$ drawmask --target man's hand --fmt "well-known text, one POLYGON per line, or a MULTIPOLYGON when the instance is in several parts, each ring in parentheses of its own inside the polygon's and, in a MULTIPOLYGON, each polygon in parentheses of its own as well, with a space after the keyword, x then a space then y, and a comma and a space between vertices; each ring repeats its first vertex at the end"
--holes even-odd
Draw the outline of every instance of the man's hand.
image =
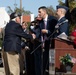
POLYGON ((27 46, 25 46, 25 50, 29 50, 31 49, 27 46))
POLYGON ((36 37, 36 35, 34 34, 32 34, 33 39, 37 38, 36 37))
POLYGON ((41 33, 42 32, 44 34, 48 33, 48 30, 46 29, 42 29, 41 33))

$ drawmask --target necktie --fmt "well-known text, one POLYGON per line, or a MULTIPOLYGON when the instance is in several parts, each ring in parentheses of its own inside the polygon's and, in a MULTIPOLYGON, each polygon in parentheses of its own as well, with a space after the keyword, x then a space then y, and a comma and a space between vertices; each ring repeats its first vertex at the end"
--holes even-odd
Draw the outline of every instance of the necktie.
MULTIPOLYGON (((44 20, 44 29, 46 29, 47 21, 44 20)), ((44 35, 44 39, 45 41, 47 37, 45 33, 44 35)))
POLYGON ((46 29, 46 23, 47 23, 44 19, 44 29, 46 29))
MULTIPOLYGON (((42 38, 42 43, 43 42, 42 47, 44 48, 45 44, 45 42, 44 43, 43 41, 45 41, 46 39, 47 38, 46 34, 42 34, 44 35, 40 38, 42 38)), ((44 29, 46 29, 46 26, 47 22, 45 20, 44 22, 44 29)))

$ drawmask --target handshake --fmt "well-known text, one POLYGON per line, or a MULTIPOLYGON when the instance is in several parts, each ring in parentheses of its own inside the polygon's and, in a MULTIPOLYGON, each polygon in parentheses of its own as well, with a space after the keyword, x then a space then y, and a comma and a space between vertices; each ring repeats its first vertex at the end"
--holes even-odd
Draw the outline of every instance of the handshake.
POLYGON ((33 32, 32 36, 34 40, 36 37, 36 36, 33 32))

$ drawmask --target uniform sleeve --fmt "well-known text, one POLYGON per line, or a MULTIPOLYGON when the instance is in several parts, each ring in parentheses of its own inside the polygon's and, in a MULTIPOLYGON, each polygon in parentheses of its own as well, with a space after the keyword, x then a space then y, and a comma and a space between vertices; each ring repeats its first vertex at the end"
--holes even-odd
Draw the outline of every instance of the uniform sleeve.
POLYGON ((67 21, 66 23, 65 23, 60 26, 60 34, 64 32, 65 32, 66 35, 70 34, 69 33, 69 25, 67 21))

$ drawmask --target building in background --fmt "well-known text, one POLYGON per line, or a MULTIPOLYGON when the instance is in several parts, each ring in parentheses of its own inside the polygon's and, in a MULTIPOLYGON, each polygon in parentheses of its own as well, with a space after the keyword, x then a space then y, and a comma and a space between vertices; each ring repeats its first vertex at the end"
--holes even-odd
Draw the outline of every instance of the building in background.
POLYGON ((23 15, 22 17, 22 21, 24 21, 29 22, 34 21, 34 14, 29 14, 31 15, 23 15))
POLYGON ((10 18, 8 14, 5 9, 5 7, 0 7, 0 28, 4 28, 8 22, 9 22, 10 18))

